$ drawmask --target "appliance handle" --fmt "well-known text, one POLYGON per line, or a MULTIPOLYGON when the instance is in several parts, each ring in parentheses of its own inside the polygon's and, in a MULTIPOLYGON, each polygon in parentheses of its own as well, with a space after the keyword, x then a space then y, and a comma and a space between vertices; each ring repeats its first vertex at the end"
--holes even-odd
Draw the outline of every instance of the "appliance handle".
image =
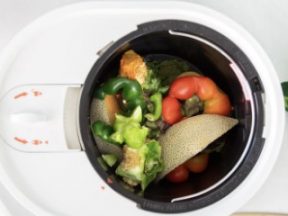
POLYGON ((80 96, 82 88, 82 85, 68 85, 39 84, 35 85, 24 85, 13 88, 0 100, 0 120, 2 127, 0 131, 0 135, 7 144, 16 150, 33 153, 44 152, 63 152, 82 151, 81 140, 78 125, 80 96))
POLYGON ((82 89, 82 87, 78 87, 74 86, 76 87, 71 87, 67 88, 65 99, 63 115, 63 119, 65 138, 67 145, 68 149, 75 149, 82 150, 84 149, 84 145, 82 145, 79 127, 79 115, 80 97, 82 89))

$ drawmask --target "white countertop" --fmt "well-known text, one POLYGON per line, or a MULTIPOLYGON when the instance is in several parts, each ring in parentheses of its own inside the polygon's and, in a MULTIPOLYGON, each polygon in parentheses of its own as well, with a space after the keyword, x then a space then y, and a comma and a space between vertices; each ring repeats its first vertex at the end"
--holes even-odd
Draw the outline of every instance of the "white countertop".
MULTIPOLYGON (((233 0, 189 0, 192 2, 208 6, 225 14, 243 26, 255 37, 265 50, 271 59, 277 71, 281 81, 288 80, 288 27, 287 23, 288 17, 288 0, 233 0)), ((0 0, 0 51, 11 38, 23 27, 44 13, 57 7, 75 2, 82 2, 77 0, 0 0)), ((288 174, 286 165, 288 164, 288 134, 288 128, 286 128, 286 138, 281 153, 273 171, 268 180, 252 200, 240 210, 243 211, 279 212, 288 214, 288 197, 285 192, 288 191, 288 174)), ((12 215, 31 215, 19 206, 0 184, 0 197, 12 215)), ((286 115, 286 120, 288 123, 288 115, 286 115)))

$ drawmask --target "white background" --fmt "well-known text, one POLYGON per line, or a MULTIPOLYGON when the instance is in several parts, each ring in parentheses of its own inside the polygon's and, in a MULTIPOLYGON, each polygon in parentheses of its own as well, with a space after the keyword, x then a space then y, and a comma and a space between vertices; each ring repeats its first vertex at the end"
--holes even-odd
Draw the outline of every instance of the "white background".
MULTIPOLYGON (((248 30, 258 41, 265 50, 271 59, 277 71, 281 81, 288 80, 288 0, 194 0, 189 1, 208 6, 221 12, 233 19, 248 30)), ((78 0, 0 0, 0 51, 19 30, 30 22, 44 13, 56 8, 70 3, 81 2, 78 0)), ((286 212, 288 215, 288 195, 286 195, 288 190, 288 174, 287 170, 288 160, 288 148, 287 144, 288 140, 288 136, 286 135, 281 154, 271 175, 266 183, 251 201, 241 209, 244 211, 255 211, 286 212)), ((21 210, 0 184, 0 198, 13 215, 20 215, 21 210)), ((286 114, 286 120, 288 123, 288 118, 286 114)), ((288 130, 286 127, 286 134, 288 134, 288 130)))

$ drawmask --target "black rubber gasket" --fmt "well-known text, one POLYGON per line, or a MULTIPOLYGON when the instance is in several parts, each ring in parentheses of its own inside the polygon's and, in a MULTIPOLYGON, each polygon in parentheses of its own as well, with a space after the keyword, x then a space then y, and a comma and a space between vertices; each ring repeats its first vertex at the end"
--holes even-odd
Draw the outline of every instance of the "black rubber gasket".
POLYGON ((263 102, 261 94, 264 90, 261 86, 261 81, 256 70, 250 60, 238 46, 229 39, 220 33, 208 27, 196 23, 178 20, 160 20, 139 25, 137 30, 130 33, 117 41, 101 55, 92 68, 84 84, 81 96, 80 105, 79 121, 80 125, 80 131, 85 150, 92 165, 100 176, 106 181, 109 176, 95 159, 101 155, 97 149, 90 128, 90 121, 89 117, 90 109, 90 105, 97 82, 95 82, 98 78, 98 73, 115 51, 130 41, 146 34, 150 34, 154 32, 173 30, 194 35, 207 40, 224 50, 239 66, 250 85, 253 95, 255 110, 255 124, 253 137, 248 151, 242 163, 230 178, 224 182, 218 187, 213 190, 192 199, 173 203, 165 202, 160 202, 146 199, 130 192, 123 188, 123 186, 117 183, 109 184, 113 189, 125 197, 136 202, 140 208, 154 212, 169 213, 177 213, 190 211, 205 207, 218 201, 233 191, 248 175, 256 163, 261 153, 265 141, 262 136, 264 122, 263 102))

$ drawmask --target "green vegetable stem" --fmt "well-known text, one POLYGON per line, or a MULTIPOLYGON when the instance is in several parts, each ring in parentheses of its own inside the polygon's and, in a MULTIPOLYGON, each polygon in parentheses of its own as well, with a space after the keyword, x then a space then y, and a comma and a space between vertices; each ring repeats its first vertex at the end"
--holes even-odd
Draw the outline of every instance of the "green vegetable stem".
POLYGON ((103 100, 107 94, 109 95, 113 95, 121 91, 123 99, 127 102, 127 108, 129 109, 133 109, 139 106, 144 110, 146 106, 145 103, 142 88, 140 84, 135 80, 131 80, 123 77, 117 77, 109 80, 96 90, 95 95, 96 98, 103 100))
POLYGON ((153 113, 149 113, 144 116, 150 121, 154 121, 158 120, 161 116, 162 108, 162 97, 161 93, 158 92, 154 94, 150 97, 151 102, 154 104, 154 111, 153 113))
POLYGON ((189 117, 193 116, 202 111, 203 111, 203 103, 199 98, 198 96, 194 95, 193 96, 185 101, 183 106, 182 107, 182 111, 185 116, 189 117))

